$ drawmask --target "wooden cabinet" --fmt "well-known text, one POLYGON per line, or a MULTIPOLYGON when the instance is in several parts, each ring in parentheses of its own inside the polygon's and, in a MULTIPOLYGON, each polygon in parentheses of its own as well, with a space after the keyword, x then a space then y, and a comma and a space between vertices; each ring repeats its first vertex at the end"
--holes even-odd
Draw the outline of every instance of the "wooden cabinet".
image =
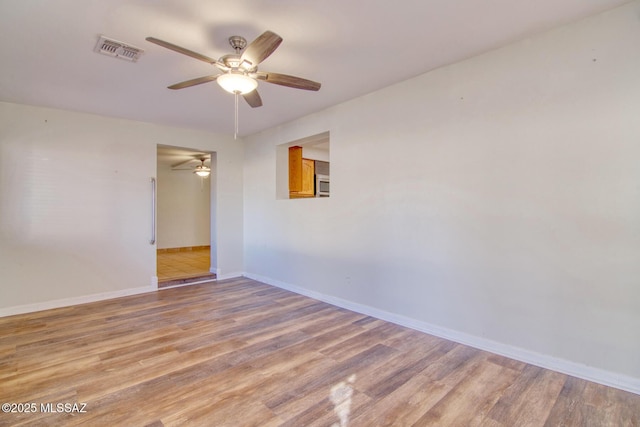
POLYGON ((289 189, 290 193, 296 193, 302 190, 302 147, 293 146, 289 148, 289 189))
POLYGON ((302 158, 302 188, 301 193, 306 196, 315 196, 315 162, 312 160, 302 158))
POLYGON ((315 197, 315 170, 314 161, 309 159, 304 159, 302 156, 302 147, 296 146, 289 148, 289 192, 290 198, 294 198, 315 197))

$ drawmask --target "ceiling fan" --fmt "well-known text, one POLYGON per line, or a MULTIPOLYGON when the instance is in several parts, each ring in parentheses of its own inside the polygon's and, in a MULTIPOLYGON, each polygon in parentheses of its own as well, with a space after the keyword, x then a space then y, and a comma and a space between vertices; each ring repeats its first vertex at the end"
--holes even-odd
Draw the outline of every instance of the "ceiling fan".
POLYGON ((231 93, 242 96, 249 105, 254 108, 262 106, 262 100, 256 89, 259 81, 300 89, 315 91, 320 90, 321 84, 317 82, 289 75, 262 71, 258 71, 258 65, 273 53, 283 40, 280 36, 270 31, 266 31, 248 45, 246 39, 240 36, 229 36, 229 42, 236 53, 224 55, 217 60, 159 39, 147 36, 146 40, 155 44, 213 65, 219 70, 220 74, 205 76, 185 81, 168 86, 169 89, 181 89, 209 82, 216 81, 222 88, 231 93))
POLYGON ((209 176, 211 172, 211 168, 205 165, 205 161, 210 160, 210 155, 203 155, 194 155, 193 158, 188 159, 175 164, 171 165, 171 170, 192 170, 194 174, 199 176, 205 178, 209 176), (195 168, 188 166, 190 164, 196 162, 201 162, 195 168))

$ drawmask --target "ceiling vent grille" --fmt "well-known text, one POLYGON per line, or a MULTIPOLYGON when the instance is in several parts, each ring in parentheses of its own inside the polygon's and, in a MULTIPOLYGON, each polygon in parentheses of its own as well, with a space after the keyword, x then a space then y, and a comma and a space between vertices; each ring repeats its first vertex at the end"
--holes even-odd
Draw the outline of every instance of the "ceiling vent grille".
POLYGON ((141 49, 106 37, 101 35, 99 38, 94 50, 96 52, 133 62, 136 62, 140 56, 144 51, 141 49))

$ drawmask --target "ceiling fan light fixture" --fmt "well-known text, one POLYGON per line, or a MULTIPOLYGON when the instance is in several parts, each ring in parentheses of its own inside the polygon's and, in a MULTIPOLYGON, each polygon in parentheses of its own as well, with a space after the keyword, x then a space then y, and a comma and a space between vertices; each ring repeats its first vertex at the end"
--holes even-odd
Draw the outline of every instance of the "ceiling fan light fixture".
POLYGON ((204 167, 198 166, 195 171, 194 173, 201 177, 208 177, 210 174, 210 169, 206 167, 204 167))
POLYGON ((194 173, 199 176, 205 178, 209 176, 211 172, 210 168, 204 165, 204 159, 201 159, 201 165, 196 166, 194 173))
POLYGON ((246 94, 256 89, 259 83, 254 79, 242 73, 233 73, 231 72, 220 75, 216 80, 221 87, 227 92, 235 94, 246 94))

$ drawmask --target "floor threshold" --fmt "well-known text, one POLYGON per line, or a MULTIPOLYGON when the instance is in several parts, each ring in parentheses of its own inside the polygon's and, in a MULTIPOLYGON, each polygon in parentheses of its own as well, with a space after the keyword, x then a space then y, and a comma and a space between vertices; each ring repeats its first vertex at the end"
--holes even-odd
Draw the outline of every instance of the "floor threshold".
POLYGON ((202 275, 193 277, 177 279, 162 281, 158 283, 158 288, 160 289, 164 288, 177 286, 182 285, 199 283, 216 280, 217 277, 216 274, 211 273, 211 274, 202 275))

